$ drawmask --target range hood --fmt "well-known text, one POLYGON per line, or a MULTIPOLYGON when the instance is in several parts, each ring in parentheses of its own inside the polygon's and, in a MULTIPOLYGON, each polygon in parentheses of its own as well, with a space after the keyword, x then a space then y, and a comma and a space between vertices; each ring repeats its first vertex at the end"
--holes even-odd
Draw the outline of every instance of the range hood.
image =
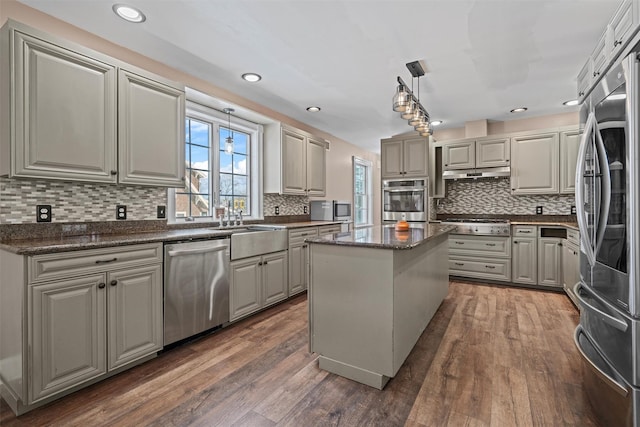
POLYGON ((509 165, 504 167, 482 168, 474 169, 447 170, 443 172, 443 179, 473 179, 495 177, 493 178, 510 177, 510 169, 509 165))

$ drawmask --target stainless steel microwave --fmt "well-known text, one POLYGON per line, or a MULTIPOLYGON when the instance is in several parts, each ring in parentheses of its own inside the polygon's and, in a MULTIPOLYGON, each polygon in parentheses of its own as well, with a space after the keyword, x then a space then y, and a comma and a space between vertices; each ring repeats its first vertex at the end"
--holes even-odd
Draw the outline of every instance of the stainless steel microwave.
POLYGON ((310 208, 311 220, 326 221, 350 221, 352 217, 351 208, 351 201, 326 200, 319 201, 310 201, 310 208))

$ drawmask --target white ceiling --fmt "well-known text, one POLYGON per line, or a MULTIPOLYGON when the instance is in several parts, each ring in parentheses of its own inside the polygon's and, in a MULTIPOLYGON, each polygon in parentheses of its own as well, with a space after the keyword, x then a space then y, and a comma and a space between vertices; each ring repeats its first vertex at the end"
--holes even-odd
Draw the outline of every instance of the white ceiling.
POLYGON ((433 119, 444 120, 443 127, 462 127, 466 121, 485 119, 498 121, 570 111, 562 102, 576 97, 576 76, 621 0, 201 0, 19 0, 26 4, 128 48, 160 61, 328 133, 373 151, 379 151, 379 139, 412 130, 390 106, 398 75, 410 84, 411 78, 405 63, 422 59, 428 73, 420 79, 421 100, 433 119), (135 5, 147 15, 147 21, 141 24, 131 24, 120 19, 111 11, 114 2, 135 5), (244 72, 256 72, 263 76, 262 82, 250 84, 239 78, 244 72), (530 110, 516 117, 508 110, 524 105, 530 110), (321 113, 308 113, 305 108, 312 105, 321 106, 321 113))

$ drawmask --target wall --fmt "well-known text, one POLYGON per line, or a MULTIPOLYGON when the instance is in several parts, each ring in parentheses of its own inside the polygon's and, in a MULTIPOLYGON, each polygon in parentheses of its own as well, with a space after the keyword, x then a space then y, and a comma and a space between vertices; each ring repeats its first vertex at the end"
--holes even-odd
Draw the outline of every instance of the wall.
POLYGON ((486 178, 475 180, 447 181, 447 197, 436 203, 436 214, 478 214, 523 215, 536 215, 536 206, 543 206, 543 215, 571 215, 571 205, 575 205, 575 199, 573 195, 545 195, 515 196, 511 194, 510 182, 509 178, 486 178))
MULTIPOLYGON (((13 0, 0 0, 0 26, 10 18, 48 33, 77 43, 170 79, 182 82, 189 87, 270 118, 298 128, 330 141, 331 149, 327 154, 327 199, 352 199, 351 157, 356 155, 374 162, 374 190, 378 188, 380 180, 377 154, 366 151, 332 135, 304 124, 268 108, 232 93, 207 81, 196 78, 101 38, 13 0)), ((52 200, 64 210, 66 216, 73 217, 75 221, 85 221, 102 220, 103 214, 98 219, 94 214, 98 212, 111 212, 115 200, 130 196, 137 207, 131 219, 147 219, 151 211, 155 219, 155 207, 158 202, 158 189, 152 190, 153 196, 147 201, 140 196, 149 197, 149 189, 119 186, 106 188, 98 185, 88 188, 83 184, 67 182, 48 186, 41 181, 21 180, 4 180, 0 185, 0 223, 35 222, 35 203, 49 204, 40 201, 52 200), (24 192, 25 196, 16 196, 17 189, 24 192)), ((374 217, 377 221, 380 217, 380 191, 374 191, 374 217)), ((284 204, 297 206, 300 202, 295 198, 284 204)), ((166 204, 166 191, 162 189, 165 199, 161 204, 166 204)))

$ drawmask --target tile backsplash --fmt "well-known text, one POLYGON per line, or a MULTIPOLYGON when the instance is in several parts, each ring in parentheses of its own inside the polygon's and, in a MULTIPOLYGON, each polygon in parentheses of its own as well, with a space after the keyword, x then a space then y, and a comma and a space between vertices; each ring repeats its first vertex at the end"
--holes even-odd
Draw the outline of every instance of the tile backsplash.
POLYGON ((271 216, 275 215, 275 206, 279 208, 279 215, 305 215, 304 207, 309 205, 309 198, 306 196, 284 195, 268 193, 270 194, 264 194, 263 206, 264 208, 264 216, 271 216))
POLYGON ((436 210, 437 214, 481 214, 512 215, 536 215, 536 206, 542 206, 544 215, 569 215, 571 211, 571 206, 575 204, 575 199, 573 195, 545 195, 515 196, 511 194, 509 178, 483 178, 485 179, 447 181, 446 198, 437 201, 436 210))
POLYGON ((45 204, 52 206, 52 222, 76 222, 115 221, 116 205, 122 204, 127 206, 127 220, 141 220, 156 219, 157 214, 156 205, 167 205, 167 189, 162 187, 146 187, 73 182, 0 178, 0 224, 23 224, 36 222, 36 205, 45 204))

